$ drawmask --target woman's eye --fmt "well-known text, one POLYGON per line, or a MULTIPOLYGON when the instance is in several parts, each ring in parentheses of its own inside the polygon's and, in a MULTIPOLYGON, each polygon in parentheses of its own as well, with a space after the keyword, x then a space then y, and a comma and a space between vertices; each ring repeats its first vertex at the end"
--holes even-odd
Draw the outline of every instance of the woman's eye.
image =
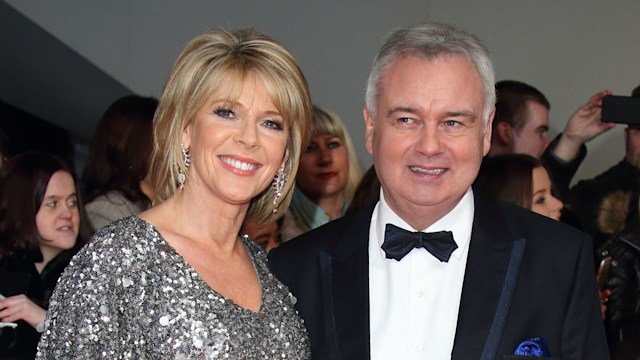
POLYGON ((45 206, 50 207, 56 207, 57 203, 57 201, 50 201, 45 203, 45 206))
POLYGON ((272 120, 265 120, 264 122, 264 126, 266 126, 268 128, 276 130, 283 130, 283 127, 281 122, 280 121, 272 120))
POLYGON ((328 146, 329 149, 332 149, 340 147, 342 144, 338 141, 333 141, 329 143, 328 146))
POLYGON ((77 199, 71 199, 67 201, 67 205, 70 207, 74 208, 77 207, 77 199))
POLYGON ((311 144, 307 146, 304 150, 305 153, 309 153, 315 151, 317 149, 317 145, 313 144, 311 144))
POLYGON ((234 117, 235 114, 234 114, 233 110, 220 108, 214 111, 214 113, 218 116, 225 118, 230 118, 234 117))
POLYGON ((538 198, 535 202, 535 203, 540 205, 544 204, 546 200, 545 197, 540 197, 542 198, 538 198))

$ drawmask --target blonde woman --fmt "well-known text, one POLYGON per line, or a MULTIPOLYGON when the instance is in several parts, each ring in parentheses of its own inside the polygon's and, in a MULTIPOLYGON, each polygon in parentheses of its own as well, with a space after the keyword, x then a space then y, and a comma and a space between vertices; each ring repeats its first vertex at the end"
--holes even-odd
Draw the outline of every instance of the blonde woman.
POLYGON ((301 156, 299 169, 296 178, 296 185, 291 205, 284 217, 281 232, 283 242, 335 219, 343 216, 350 203, 360 179, 361 173, 355 149, 345 126, 337 114, 314 105, 311 123, 311 137, 301 156))
POLYGON ((248 238, 238 236, 245 214, 266 223, 280 216, 290 202, 293 175, 296 169, 311 110, 307 84, 295 60, 283 47, 270 38, 251 30, 227 31, 219 30, 199 36, 188 44, 174 66, 163 93, 155 119, 151 180, 155 188, 154 207, 138 215, 117 221, 99 231, 88 246, 75 258, 71 267, 63 276, 53 301, 38 355, 39 359, 60 358, 150 358, 154 359, 277 358, 305 359, 309 357, 308 339, 301 321, 293 307, 296 299, 267 269, 265 252, 248 238))

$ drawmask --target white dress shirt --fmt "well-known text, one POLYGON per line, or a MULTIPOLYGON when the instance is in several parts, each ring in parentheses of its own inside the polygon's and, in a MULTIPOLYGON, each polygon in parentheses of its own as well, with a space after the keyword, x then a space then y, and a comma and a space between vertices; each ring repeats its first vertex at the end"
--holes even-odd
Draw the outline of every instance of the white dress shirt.
POLYGON ((369 257, 370 335, 371 359, 450 359, 455 335, 460 301, 474 214, 474 203, 473 192, 470 188, 453 210, 426 229, 414 229, 392 211, 386 202, 382 190, 379 202, 374 210, 370 224, 369 257), (386 258, 381 247, 384 241, 385 228, 387 223, 412 231, 432 232, 445 230, 453 232, 454 239, 458 247, 453 253, 448 262, 441 262, 424 248, 415 248, 400 261, 386 258))

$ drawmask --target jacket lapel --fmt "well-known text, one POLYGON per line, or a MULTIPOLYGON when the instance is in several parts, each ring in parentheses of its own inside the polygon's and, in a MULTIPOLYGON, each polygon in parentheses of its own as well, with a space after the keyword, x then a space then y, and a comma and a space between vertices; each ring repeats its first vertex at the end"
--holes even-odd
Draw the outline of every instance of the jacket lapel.
POLYGON ((523 238, 515 239, 509 230, 510 228, 503 217, 501 208, 498 203, 474 192, 475 208, 475 215, 461 299, 452 359, 469 359, 494 358, 486 355, 497 348, 512 296, 525 243, 523 238))
POLYGON ((329 305, 325 310, 325 324, 330 346, 336 349, 330 352, 331 358, 368 359, 370 351, 369 344, 369 281, 368 250, 369 226, 373 207, 372 207, 353 216, 353 220, 347 223, 347 229, 342 233, 332 254, 321 254, 320 261, 324 302, 329 305), (330 335, 335 333, 335 338, 330 335))

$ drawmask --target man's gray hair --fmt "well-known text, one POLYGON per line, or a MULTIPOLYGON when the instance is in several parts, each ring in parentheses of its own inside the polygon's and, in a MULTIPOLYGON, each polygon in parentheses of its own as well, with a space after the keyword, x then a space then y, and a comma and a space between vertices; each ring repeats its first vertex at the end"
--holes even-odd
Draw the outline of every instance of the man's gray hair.
POLYGON ((495 105, 496 98, 495 87, 495 76, 493 66, 487 49, 476 36, 449 25, 436 23, 427 23, 399 29, 392 32, 387 38, 375 57, 367 83, 365 101, 368 111, 375 117, 377 100, 380 90, 380 82, 386 70, 394 61, 403 56, 408 55, 416 56, 427 60, 431 60, 443 56, 464 56, 469 59, 476 69, 483 84, 485 101, 483 115, 483 123, 485 131, 489 116, 495 105))

